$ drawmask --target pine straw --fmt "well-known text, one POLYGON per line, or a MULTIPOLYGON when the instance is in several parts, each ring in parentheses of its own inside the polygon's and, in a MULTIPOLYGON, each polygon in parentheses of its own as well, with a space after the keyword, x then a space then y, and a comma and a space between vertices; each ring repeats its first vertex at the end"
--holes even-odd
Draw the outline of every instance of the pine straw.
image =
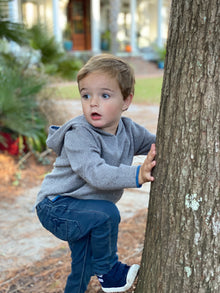
POLYGON ((13 202, 17 196, 19 196, 26 190, 41 183, 43 178, 46 173, 50 171, 52 167, 52 163, 55 159, 54 153, 48 153, 47 156, 48 161, 52 162, 46 166, 37 160, 33 153, 30 153, 25 161, 22 158, 22 167, 18 157, 14 157, 9 155, 5 153, 0 154, 0 197, 1 201, 13 202))
POLYGON ((10 156, 6 154, 0 153, 0 179, 1 185, 8 185, 13 179, 14 181, 14 176, 18 169, 16 165, 16 163, 14 159, 10 156), (7 169, 7 173, 6 171, 7 169))
MULTIPOLYGON (((67 246, 60 246, 59 248, 48 250, 46 257, 30 266, 26 266, 21 270, 10 270, 6 279, 0 285, 0 293, 63 293, 64 288, 65 286, 66 278, 70 272, 70 265, 71 259, 69 250, 67 246)), ((146 211, 145 209, 138 212, 135 216, 124 221, 120 224, 118 246, 118 252, 120 261, 124 262, 130 265, 134 263, 140 264, 142 254, 144 239, 146 220, 146 211)), ((98 281, 97 281, 96 277, 92 277, 86 293, 101 293, 102 291, 98 281)), ((135 284, 131 289, 126 292, 130 293, 134 292, 135 284)))

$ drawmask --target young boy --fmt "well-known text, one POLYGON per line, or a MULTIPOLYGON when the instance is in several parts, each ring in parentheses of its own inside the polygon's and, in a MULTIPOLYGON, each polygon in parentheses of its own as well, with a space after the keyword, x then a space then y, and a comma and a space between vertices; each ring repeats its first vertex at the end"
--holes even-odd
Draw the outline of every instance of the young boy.
POLYGON ((55 151, 57 156, 52 172, 44 178, 36 203, 37 214, 43 226, 59 238, 68 242, 71 251, 72 263, 72 270, 67 280, 65 293, 81 293, 85 292, 91 276, 97 275, 104 292, 124 292, 131 287, 137 275, 139 266, 135 264, 130 267, 118 261, 117 248, 118 227, 120 220, 120 215, 115 203, 121 198, 124 188, 140 187, 143 183, 155 180, 151 175, 151 171, 155 164, 155 136, 129 119, 121 116, 123 111, 127 110, 133 98, 135 78, 132 68, 125 62, 119 58, 108 54, 103 54, 91 58, 88 62, 78 73, 77 80, 82 103, 83 115, 70 120, 61 127, 51 126, 46 144, 55 151), (142 166, 131 166, 134 155, 148 154, 142 166))

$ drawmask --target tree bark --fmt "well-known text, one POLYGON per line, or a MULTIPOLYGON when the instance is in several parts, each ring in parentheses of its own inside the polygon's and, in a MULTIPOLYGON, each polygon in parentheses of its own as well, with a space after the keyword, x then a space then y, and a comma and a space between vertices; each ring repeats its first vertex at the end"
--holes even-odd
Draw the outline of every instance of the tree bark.
POLYGON ((219 165, 220 105, 219 87, 220 83, 219 60, 220 44, 219 39, 220 23, 220 0, 173 0, 172 3, 166 59, 156 143, 157 153, 157 165, 154 171, 155 180, 151 188, 148 219, 143 255, 136 293, 183 292, 215 293, 220 292, 220 248, 220 194, 219 190, 220 174, 219 165))

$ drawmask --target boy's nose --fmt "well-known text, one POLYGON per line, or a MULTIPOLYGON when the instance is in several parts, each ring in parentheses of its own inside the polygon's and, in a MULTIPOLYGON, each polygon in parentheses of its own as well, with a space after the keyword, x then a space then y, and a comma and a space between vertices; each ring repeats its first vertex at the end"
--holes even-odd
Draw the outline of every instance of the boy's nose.
POLYGON ((98 106, 99 102, 98 101, 98 97, 96 96, 92 96, 92 98, 90 100, 90 105, 93 106, 98 106))

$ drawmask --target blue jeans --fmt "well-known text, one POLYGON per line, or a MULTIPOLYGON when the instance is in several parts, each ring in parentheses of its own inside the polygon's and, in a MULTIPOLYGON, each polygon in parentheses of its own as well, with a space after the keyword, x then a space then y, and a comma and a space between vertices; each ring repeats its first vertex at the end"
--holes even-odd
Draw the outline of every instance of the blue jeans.
POLYGON ((120 215, 118 209, 114 203, 102 200, 81 200, 66 196, 62 196, 53 202, 46 198, 36 206, 38 216, 43 226, 57 237, 68 242, 71 252, 72 262, 70 275, 68 277, 64 293, 85 293, 89 282, 92 275, 106 274, 114 265, 118 261, 117 250, 118 227, 120 220, 120 215))

